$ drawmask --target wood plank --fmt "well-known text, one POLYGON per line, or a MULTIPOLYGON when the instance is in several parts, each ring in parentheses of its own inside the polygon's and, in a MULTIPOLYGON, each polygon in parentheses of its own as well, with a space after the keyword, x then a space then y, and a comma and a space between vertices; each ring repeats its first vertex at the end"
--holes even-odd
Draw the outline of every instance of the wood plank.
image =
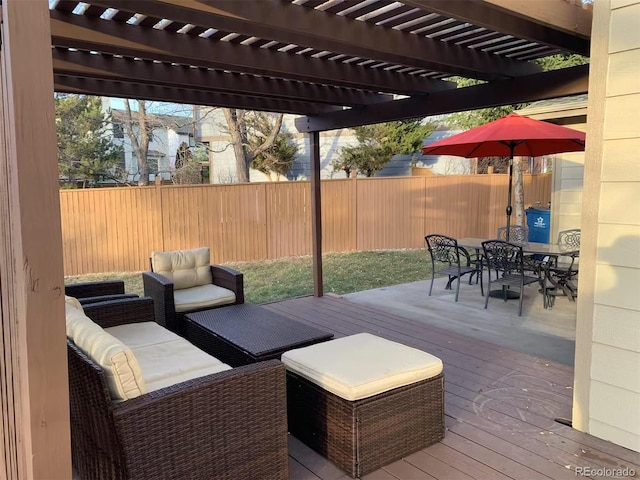
MULTIPOLYGON (((397 480, 400 478, 410 478, 406 476, 402 477, 399 477, 390 473, 387 469, 380 469, 376 471, 362 477, 363 480, 397 480)), ((424 477, 413 476, 412 478, 419 480, 424 477)), ((351 478, 350 476, 346 476, 345 480, 351 478)), ((427 480, 430 478, 426 476, 427 480)))
POLYGON ((500 414, 510 416, 515 419, 519 419, 534 427, 534 430, 523 429, 527 434, 541 431, 550 432, 544 441, 572 454, 581 454, 598 465, 609 466, 618 464, 631 466, 637 469, 640 459, 640 454, 623 448, 619 446, 555 422, 553 418, 543 413, 537 413, 531 409, 522 408, 505 399, 491 397, 448 383, 446 387, 446 401, 456 405, 461 401, 454 398, 457 396, 472 404, 474 413, 484 410, 489 409, 491 418, 498 420, 502 418, 500 414))
POLYGON ((320 477, 317 476, 300 463, 291 457, 289 457, 289 477, 298 480, 320 480, 320 477))
POLYGON ((322 480, 340 480, 346 473, 311 449, 290 434, 289 439, 289 455, 322 480))
MULTIPOLYGON (((389 476, 386 478, 397 479, 403 479, 426 480, 433 480, 437 478, 432 476, 403 459, 395 462, 385 467, 381 470, 389 476)), ((365 477, 368 480, 373 474, 365 477)), ((373 473, 381 472, 379 470, 373 473)))
POLYGON ((509 478, 528 480, 545 480, 554 477, 550 477, 541 474, 524 465, 513 460, 509 456, 511 452, 508 452, 506 456, 470 439, 464 437, 454 432, 449 432, 442 441, 443 444, 447 445, 484 464, 507 475, 509 478))
MULTIPOLYGON (((506 442, 521 447, 531 453, 537 455, 547 463, 551 462, 566 471, 568 466, 574 471, 570 474, 575 477, 575 467, 577 466, 595 469, 604 467, 615 468, 613 462, 608 465, 598 465, 587 458, 583 458, 579 449, 574 453, 566 452, 546 440, 554 437, 553 432, 537 431, 528 430, 525 423, 520 424, 514 419, 501 423, 496 419, 497 415, 493 414, 490 418, 482 417, 473 413, 454 406, 452 401, 448 398, 447 409, 447 414, 453 416, 458 421, 489 433, 506 442)), ((559 474, 554 478, 571 478, 565 474, 559 474)), ((460 429, 452 426, 452 430, 460 434, 460 429)), ((505 448, 506 444, 502 444, 505 448)))
POLYGON ((458 469, 466 473, 477 480, 505 480, 509 478, 503 474, 475 460, 448 446, 441 443, 438 443, 423 450, 424 453, 441 460, 454 466, 458 469))
POLYGON ((529 477, 532 478, 542 475, 555 480, 570 480, 575 479, 575 473, 564 467, 551 462, 546 458, 516 444, 502 439, 490 432, 485 431, 470 424, 448 417, 447 428, 451 431, 467 439, 485 446, 497 453, 504 455, 512 460, 517 462, 529 469, 537 473, 529 477))
POLYGON ((455 465, 448 464, 439 459, 432 456, 428 455, 422 451, 419 451, 405 458, 405 461, 418 469, 427 473, 434 478, 446 478, 452 480, 473 480, 472 476, 468 475, 455 467, 455 465))

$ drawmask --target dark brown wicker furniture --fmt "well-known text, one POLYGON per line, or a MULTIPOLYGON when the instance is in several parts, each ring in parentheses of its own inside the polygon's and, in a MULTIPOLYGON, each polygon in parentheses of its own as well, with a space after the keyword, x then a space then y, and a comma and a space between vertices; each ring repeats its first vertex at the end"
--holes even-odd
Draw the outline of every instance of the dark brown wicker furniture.
MULTIPOLYGON (((159 324, 172 331, 182 335, 182 329, 184 316, 186 312, 181 313, 175 311, 174 294, 174 286, 172 281, 165 277, 156 273, 149 271, 142 274, 143 280, 144 292, 145 296, 153 298, 156 315, 156 320, 159 324)), ((211 269, 213 284, 225 288, 234 292, 236 297, 235 304, 240 304, 244 303, 244 293, 243 274, 230 268, 217 265, 211 265, 211 269)))
POLYGON ((65 285, 65 295, 73 297, 79 300, 82 305, 86 304, 111 300, 130 298, 138 298, 137 294, 125 294, 125 290, 124 281, 118 280, 112 280, 110 281, 99 281, 70 284, 65 285))
POLYGON ((286 351, 331 339, 333 334, 306 325, 253 304, 244 304, 223 307, 205 311, 185 314, 184 336, 193 344, 222 361, 232 366, 246 365, 255 362, 278 358, 286 351))
MULTIPOLYGON (((285 367, 278 361, 265 362, 226 371, 185 382, 118 403, 112 403, 103 370, 79 350, 72 342, 68 341, 69 380, 70 390, 72 458, 74 468, 82 479, 138 480, 187 479, 199 480, 206 479, 232 480, 243 479, 288 479, 288 466, 285 379, 285 367)), ((85 307, 86 314, 104 328, 124 323, 155 321, 151 299, 135 299, 119 302, 98 303, 85 307)))
POLYGON ((360 477, 441 440, 444 436, 444 374, 357 401, 348 401, 327 391, 296 374, 287 371, 287 395, 289 432, 354 477, 360 477))

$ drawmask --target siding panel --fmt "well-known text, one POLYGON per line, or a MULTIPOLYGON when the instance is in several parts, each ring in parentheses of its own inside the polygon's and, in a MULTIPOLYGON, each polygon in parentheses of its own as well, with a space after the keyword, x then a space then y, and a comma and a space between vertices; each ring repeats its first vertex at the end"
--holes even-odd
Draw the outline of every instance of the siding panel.
POLYGON ((593 348, 592 379, 640 394, 640 353, 619 348, 595 343, 593 348))
POLYGON ((592 385, 591 398, 592 412, 591 419, 630 433, 635 433, 635 437, 640 437, 636 432, 640 432, 640 411, 637 407, 640 402, 640 394, 595 380, 593 380, 592 385))
POLYGON ((594 312, 594 326, 593 341, 606 345, 608 345, 640 353, 640 315, 635 311, 614 307, 602 305, 596 305, 594 312))

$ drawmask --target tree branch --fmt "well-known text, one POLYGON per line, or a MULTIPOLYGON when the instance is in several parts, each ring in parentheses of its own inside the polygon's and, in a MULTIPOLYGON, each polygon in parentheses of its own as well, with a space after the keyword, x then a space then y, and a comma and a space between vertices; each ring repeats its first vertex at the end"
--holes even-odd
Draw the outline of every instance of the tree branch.
POLYGON ((283 119, 284 114, 280 113, 276 117, 274 125, 269 134, 262 144, 255 149, 251 154, 251 160, 260 155, 273 146, 280 131, 283 119))

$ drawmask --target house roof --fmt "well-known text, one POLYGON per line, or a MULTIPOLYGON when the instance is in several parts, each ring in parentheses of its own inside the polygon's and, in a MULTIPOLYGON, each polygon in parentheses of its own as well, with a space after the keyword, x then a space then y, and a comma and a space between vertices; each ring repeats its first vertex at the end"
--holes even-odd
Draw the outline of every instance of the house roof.
POLYGON ((564 97, 534 102, 517 112, 538 120, 545 120, 564 124, 577 123, 582 123, 586 121, 588 95, 586 94, 564 97))
MULTIPOLYGON (((153 124, 154 127, 163 127, 172 129, 181 134, 194 134, 194 121, 192 117, 176 115, 146 114, 146 119, 153 124)), ((124 110, 116 109, 111 109, 112 119, 117 122, 121 122, 126 121, 126 113, 124 110)), ((135 112, 132 119, 135 123, 135 112)))
POLYGON ((405 0, 401 3, 388 0, 256 0, 251 2, 232 0, 97 0, 87 3, 68 0, 51 0, 50 5, 55 90, 60 91, 284 112, 307 115, 296 123, 300 131, 322 130, 528 101, 587 92, 588 65, 544 73, 532 60, 558 53, 589 54, 591 11, 568 0, 545 0, 547 9, 538 9, 533 3, 502 0, 405 0), (451 76, 463 76, 488 82, 482 85, 457 90, 451 76))

